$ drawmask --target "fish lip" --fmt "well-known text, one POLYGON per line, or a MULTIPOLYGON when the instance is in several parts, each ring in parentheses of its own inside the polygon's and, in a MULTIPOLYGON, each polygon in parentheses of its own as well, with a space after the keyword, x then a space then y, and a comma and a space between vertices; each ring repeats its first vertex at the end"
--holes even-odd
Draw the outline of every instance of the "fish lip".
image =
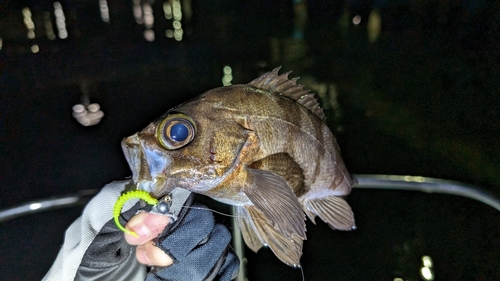
POLYGON ((150 193, 153 193, 153 195, 158 195, 162 193, 167 181, 167 179, 163 177, 157 177, 150 180, 139 180, 135 182, 135 184, 139 190, 144 190, 150 193))
POLYGON ((138 176, 138 172, 140 169, 140 163, 141 155, 137 155, 141 150, 136 148, 141 146, 139 142, 137 132, 133 135, 125 138, 121 142, 121 146, 125 157, 130 169, 132 172, 132 180, 137 184, 138 176))
POLYGON ((155 194, 163 193, 162 190, 167 189, 167 185, 173 182, 166 177, 165 172, 170 164, 171 162, 171 158, 154 147, 154 145, 150 146, 141 138, 140 133, 136 133, 122 140, 121 145, 126 159, 132 172, 132 180, 138 189, 146 191, 155 194))

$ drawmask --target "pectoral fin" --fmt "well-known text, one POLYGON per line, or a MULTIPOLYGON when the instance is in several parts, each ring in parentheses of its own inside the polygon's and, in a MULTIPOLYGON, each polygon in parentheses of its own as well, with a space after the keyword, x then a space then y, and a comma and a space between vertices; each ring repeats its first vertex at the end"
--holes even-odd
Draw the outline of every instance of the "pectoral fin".
POLYGON ((280 260, 288 265, 296 267, 300 266, 300 258, 302 254, 303 240, 298 236, 287 237, 273 227, 262 212, 254 206, 244 206, 251 219, 248 225, 254 229, 257 237, 260 239, 261 243, 269 247, 272 251, 280 260))
POLYGON ((342 230, 352 230, 356 228, 354 219, 354 215, 349 205, 343 198, 334 196, 327 196, 329 197, 320 198, 306 199, 304 203, 306 212, 309 217, 314 223, 316 215, 318 216, 332 228, 342 230))
POLYGON ((305 178, 303 169, 300 166, 288 153, 276 153, 254 162, 249 165, 250 168, 261 170, 265 170, 271 172, 284 178, 292 189, 296 196, 298 198, 308 191, 309 187, 305 185, 305 178))
POLYGON ((291 238, 294 236, 306 239, 306 235, 305 216, 302 210, 300 203, 285 179, 273 173, 263 170, 247 168, 249 183, 243 191, 254 205, 269 219, 272 226, 286 237, 291 238))
POLYGON ((244 207, 237 206, 235 209, 236 221, 237 225, 241 232, 244 240, 246 244, 252 251, 257 252, 263 245, 263 243, 256 233, 256 229, 253 223, 252 219, 244 207))

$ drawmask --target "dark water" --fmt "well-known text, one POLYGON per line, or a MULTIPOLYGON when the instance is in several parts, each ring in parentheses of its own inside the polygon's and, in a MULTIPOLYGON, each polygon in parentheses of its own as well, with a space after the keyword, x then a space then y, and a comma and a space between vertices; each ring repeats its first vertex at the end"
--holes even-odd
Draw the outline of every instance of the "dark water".
MULTIPOLYGON (((306 5, 284 1, 183 1, 182 41, 164 37, 165 30, 173 28, 173 21, 165 19, 161 2, 153 3, 155 41, 147 42, 144 38, 145 26, 135 23, 132 1, 109 1, 110 23, 100 20, 98 1, 61 1, 67 20, 68 38, 50 40, 43 30, 43 13, 49 12, 57 32, 52 1, 5 1, 1 4, 0 35, 3 44, 0 53, 0 182, 2 189, 0 208, 10 207, 24 201, 97 187, 130 175, 118 142, 124 137, 133 134, 168 109, 208 89, 222 85, 223 67, 227 65, 232 69, 233 83, 245 83, 278 65, 300 77, 299 82, 318 93, 328 116, 328 124, 335 131, 347 165, 351 173, 416 175, 452 179, 482 186, 500 196, 500 129, 499 114, 500 64, 499 7, 495 2, 477 1, 398 1, 350 2, 310 1, 306 5), (87 84, 91 102, 98 102, 105 114, 101 124, 83 128, 71 115, 71 107, 80 101, 84 80, 87 84), (35 26, 36 38, 28 40, 22 10, 29 6, 35 26), (381 30, 374 42, 370 42, 369 19, 375 21, 379 15, 381 30), (40 49, 36 54, 31 51, 34 44, 40 49), (191 3, 191 17, 185 3, 191 3)), ((500 259, 498 230, 500 216, 494 209, 468 199, 410 192, 354 190, 348 199, 356 214, 358 229, 350 233, 333 231, 323 224, 309 225, 302 261, 306 280, 392 280, 397 277, 418 281, 422 255, 432 256, 436 277, 441 280, 500 280, 500 271, 495 264, 500 259)), ((38 280, 48 268, 62 240, 62 230, 79 214, 77 210, 16 220, 0 226, 0 280, 38 280)), ((256 254, 247 252, 249 280, 301 280, 301 273, 279 263, 268 250, 256 254)))

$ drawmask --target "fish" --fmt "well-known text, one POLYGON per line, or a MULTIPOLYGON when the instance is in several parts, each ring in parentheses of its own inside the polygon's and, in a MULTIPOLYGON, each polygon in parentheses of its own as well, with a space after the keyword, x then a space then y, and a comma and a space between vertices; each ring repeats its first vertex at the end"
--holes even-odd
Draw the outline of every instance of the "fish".
POLYGON ((325 115, 314 95, 297 82, 298 78, 287 78, 292 71, 280 74, 279 67, 246 84, 231 85, 213 89, 171 109, 140 131, 122 140, 122 148, 132 172, 132 179, 137 188, 148 192, 158 199, 179 187, 234 206, 236 221, 247 246, 255 252, 266 246, 284 263, 291 266, 300 267, 303 245, 306 235, 306 216, 314 223, 317 216, 333 229, 342 230, 355 230, 355 221, 353 211, 345 199, 355 182, 344 164, 339 147, 331 131, 325 123, 325 115))

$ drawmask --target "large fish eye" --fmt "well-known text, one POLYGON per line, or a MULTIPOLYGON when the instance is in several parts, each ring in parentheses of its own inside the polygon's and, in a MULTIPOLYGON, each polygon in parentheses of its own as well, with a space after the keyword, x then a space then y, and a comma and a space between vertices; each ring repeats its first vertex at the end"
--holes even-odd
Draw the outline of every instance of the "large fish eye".
POLYGON ((196 131, 195 123, 189 116, 182 114, 174 114, 168 116, 163 120, 162 120, 157 128, 156 133, 156 137, 159 142, 167 149, 172 150, 178 149, 186 145, 191 142, 194 138, 196 131))

